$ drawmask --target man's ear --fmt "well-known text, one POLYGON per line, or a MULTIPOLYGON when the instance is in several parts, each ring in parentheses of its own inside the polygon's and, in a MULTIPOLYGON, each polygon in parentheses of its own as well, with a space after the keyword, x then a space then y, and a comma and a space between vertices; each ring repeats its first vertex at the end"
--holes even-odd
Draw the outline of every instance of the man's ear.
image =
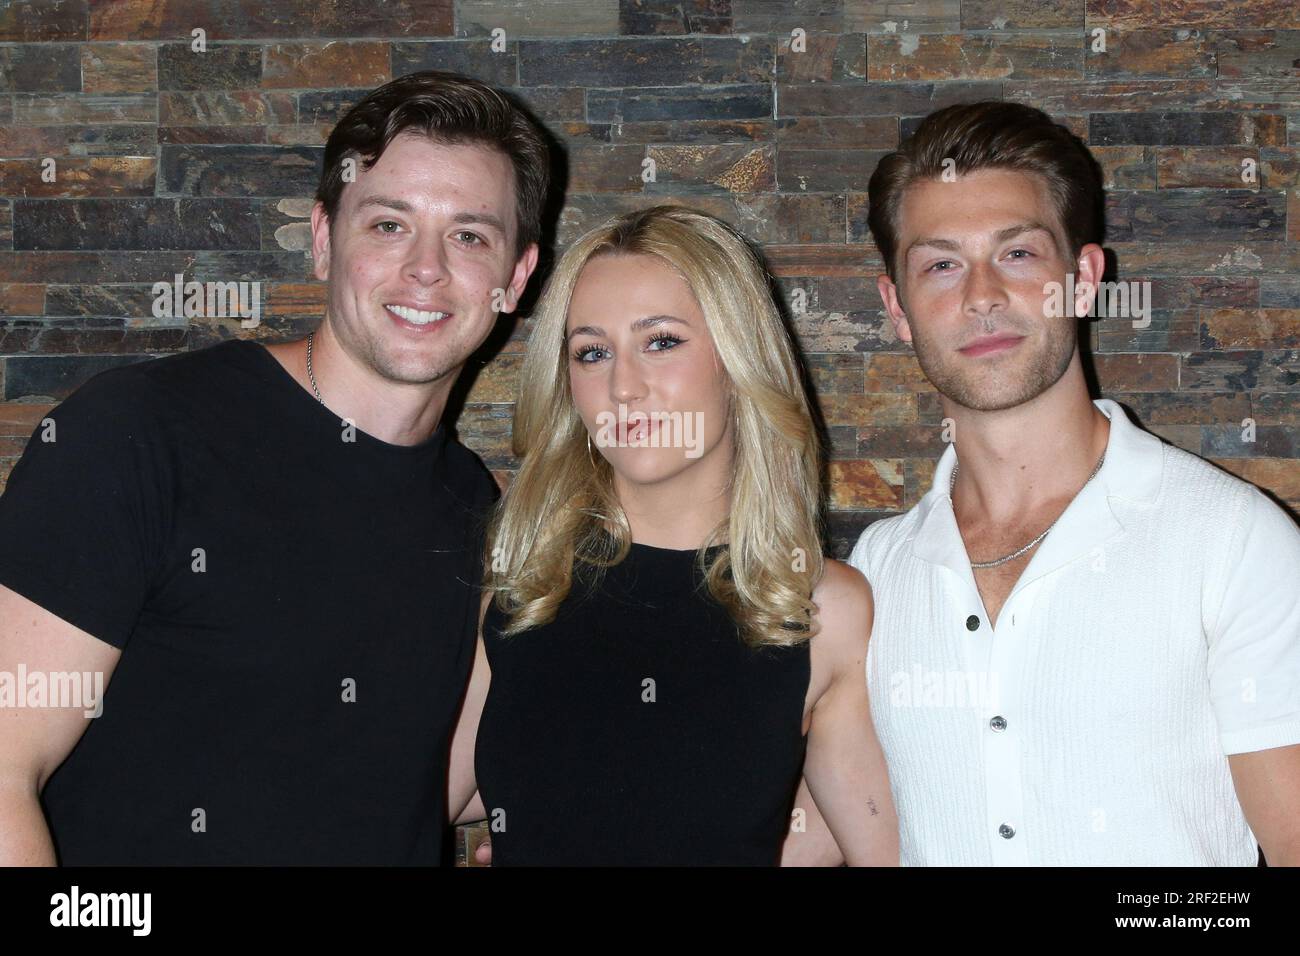
POLYGON ((539 252, 537 243, 530 243, 516 262, 510 282, 505 291, 504 303, 501 312, 510 313, 514 311, 538 262, 539 252))
POLYGON ((1104 251, 1100 245, 1090 242, 1082 247, 1076 261, 1077 280, 1075 286, 1074 316, 1081 317, 1088 315, 1096 298, 1105 268, 1105 258, 1104 251))
POLYGON ((905 343, 912 344, 912 335, 908 318, 902 306, 898 288, 887 274, 878 276, 877 287, 886 311, 893 325, 897 338, 905 343))
POLYGON ((330 220, 326 213, 322 202, 318 201, 313 206, 311 217, 313 268, 316 279, 327 280, 329 276, 330 228, 330 220))

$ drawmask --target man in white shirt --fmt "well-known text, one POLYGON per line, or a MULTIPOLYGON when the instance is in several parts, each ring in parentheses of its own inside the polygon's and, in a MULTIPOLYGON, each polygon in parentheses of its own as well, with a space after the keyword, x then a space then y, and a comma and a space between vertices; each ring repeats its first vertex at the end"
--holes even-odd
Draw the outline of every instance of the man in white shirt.
MULTIPOLYGON (((940 394, 951 443, 938 464, 932 488, 912 511, 868 526, 849 559, 873 584, 876 612, 866 667, 875 726, 886 756, 900 821, 903 865, 1256 865, 1256 840, 1271 866, 1300 863, 1300 531, 1285 512, 1255 488, 1135 427, 1114 401, 1090 401, 1076 340, 1103 272, 1100 180, 1085 147, 1043 113, 1015 103, 957 105, 934 114, 872 176, 870 225, 889 272, 877 282, 893 326, 940 394)), ((814 812, 803 850, 787 848, 787 862, 834 860, 833 842, 814 812)))

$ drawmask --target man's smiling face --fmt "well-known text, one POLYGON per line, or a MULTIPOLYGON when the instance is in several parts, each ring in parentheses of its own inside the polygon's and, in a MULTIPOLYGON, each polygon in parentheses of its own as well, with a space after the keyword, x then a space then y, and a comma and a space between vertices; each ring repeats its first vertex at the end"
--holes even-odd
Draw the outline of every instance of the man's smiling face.
POLYGON ((533 246, 516 258, 517 222, 513 166, 506 154, 480 145, 440 143, 415 132, 399 134, 369 170, 358 161, 355 181, 344 187, 332 227, 318 202, 312 217, 316 276, 329 281, 327 316, 333 333, 349 355, 389 381, 419 385, 452 378, 490 333, 498 311, 513 311, 537 256, 533 246))

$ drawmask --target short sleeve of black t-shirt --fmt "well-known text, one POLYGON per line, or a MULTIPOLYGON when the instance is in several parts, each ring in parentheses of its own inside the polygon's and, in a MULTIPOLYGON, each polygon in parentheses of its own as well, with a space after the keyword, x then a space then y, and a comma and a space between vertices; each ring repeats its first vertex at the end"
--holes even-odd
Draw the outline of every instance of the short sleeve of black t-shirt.
POLYGON ((147 375, 116 369, 101 373, 60 404, 34 431, 19 462, 13 468, 0 503, 0 582, 71 624, 119 649, 126 646, 157 571, 172 509, 171 453, 158 425, 158 398, 147 375))
POLYGON ((484 527, 497 488, 485 466, 442 427, 415 447, 387 444, 346 423, 299 385, 261 344, 240 340, 101 373, 75 392, 36 429, 0 500, 0 583, 122 651, 96 716, 41 796, 62 864, 374 865, 443 863, 447 749, 475 648, 484 527))

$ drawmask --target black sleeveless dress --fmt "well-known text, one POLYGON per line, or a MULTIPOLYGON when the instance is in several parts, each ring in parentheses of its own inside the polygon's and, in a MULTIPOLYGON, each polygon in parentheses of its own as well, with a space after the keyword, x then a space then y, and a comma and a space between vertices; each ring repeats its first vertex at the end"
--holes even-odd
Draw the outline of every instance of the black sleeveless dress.
POLYGON ((595 590, 575 571, 574 586, 551 624, 510 637, 500 635, 506 617, 491 604, 484 623, 484 641, 492 676, 476 740, 475 774, 492 831, 493 865, 776 865, 805 756, 802 717, 810 676, 809 646, 752 649, 742 642, 726 610, 712 598, 694 564, 696 553, 634 544, 626 560, 607 570, 595 590))

